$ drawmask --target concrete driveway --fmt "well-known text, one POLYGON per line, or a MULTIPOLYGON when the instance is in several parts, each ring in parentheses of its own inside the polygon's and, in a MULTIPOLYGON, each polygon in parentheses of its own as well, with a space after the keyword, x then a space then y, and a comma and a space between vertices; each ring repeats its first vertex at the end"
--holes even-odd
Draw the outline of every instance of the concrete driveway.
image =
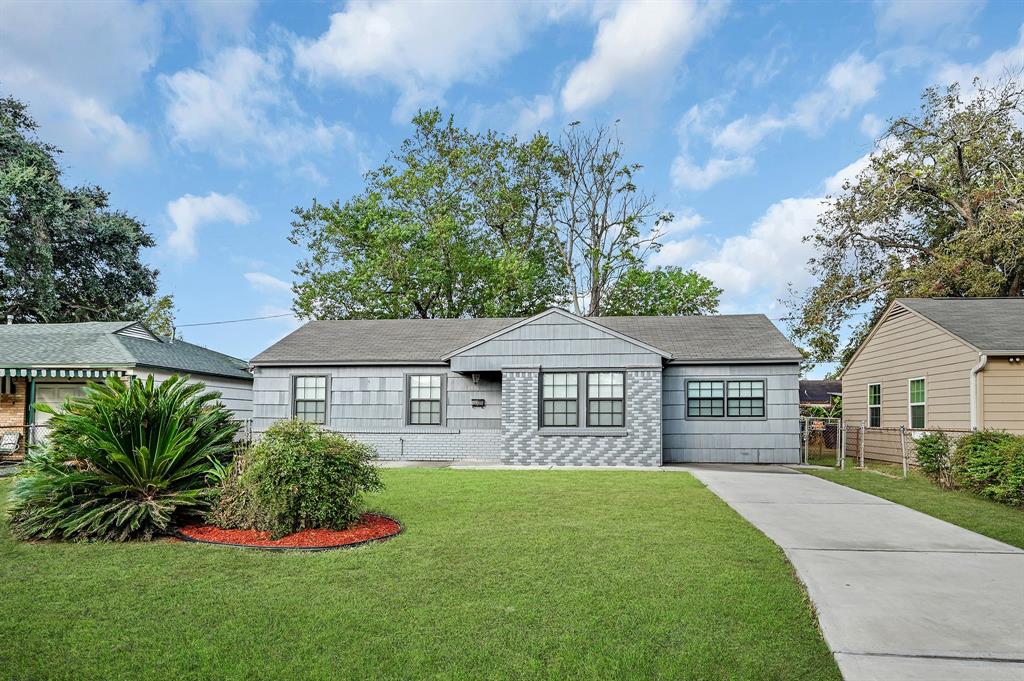
POLYGON ((847 681, 969 681, 1024 681, 1024 551, 885 500, 782 467, 693 465, 684 467, 783 549, 804 583, 817 610, 823 633, 847 681))

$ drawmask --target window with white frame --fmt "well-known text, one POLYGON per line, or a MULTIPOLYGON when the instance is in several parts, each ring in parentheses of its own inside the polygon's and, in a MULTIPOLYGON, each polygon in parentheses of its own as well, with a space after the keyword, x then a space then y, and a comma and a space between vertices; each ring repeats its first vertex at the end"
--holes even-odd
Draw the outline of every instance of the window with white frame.
POLYGON ((727 398, 727 414, 731 417, 744 417, 757 418, 765 416, 765 389, 763 380, 728 381, 727 398))
POLYGON ((409 416, 408 420, 411 425, 441 425, 441 402, 442 398, 441 375, 433 375, 412 375, 408 376, 409 416))
POLYGON ((620 372, 588 372, 587 377, 587 425, 594 427, 622 427, 624 423, 624 374, 620 372))
POLYGON ((926 378, 919 378, 909 380, 909 397, 910 427, 913 429, 924 429, 926 425, 926 378))
POLYGON ((877 428, 881 427, 881 385, 877 384, 868 384, 868 427, 877 428))
POLYGON ((327 376, 295 376, 293 391, 293 415, 295 419, 321 424, 326 423, 327 387, 327 376))
POLYGON ((574 372, 542 373, 542 425, 558 427, 576 427, 578 423, 578 374, 574 372))

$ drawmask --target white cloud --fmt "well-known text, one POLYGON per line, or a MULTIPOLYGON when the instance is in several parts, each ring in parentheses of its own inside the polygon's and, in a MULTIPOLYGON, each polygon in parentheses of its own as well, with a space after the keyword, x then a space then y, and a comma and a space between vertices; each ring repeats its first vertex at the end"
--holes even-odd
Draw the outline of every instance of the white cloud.
POLYGON ((824 184, 826 192, 830 195, 836 194, 842 190, 846 182, 853 182, 859 173, 870 166, 871 153, 868 153, 855 160, 825 180, 824 184))
POLYGON ((300 155, 311 152, 327 153, 339 145, 352 149, 356 142, 355 135, 345 126, 310 118, 304 115, 288 89, 281 72, 282 53, 272 50, 265 56, 245 47, 237 47, 222 51, 201 69, 187 69, 159 78, 168 101, 166 117, 176 141, 194 151, 211 150, 224 161, 240 165, 257 158, 285 163, 300 155))
POLYGON ((860 131, 873 140, 877 139, 885 129, 886 125, 884 120, 872 113, 867 113, 862 118, 860 125, 860 131))
POLYGON ((972 81, 977 77, 989 84, 993 83, 1011 73, 1019 74, 1024 68, 1024 23, 1019 30, 1018 41, 1015 45, 1004 50, 998 50, 994 52, 985 60, 976 64, 959 64, 950 62, 940 67, 933 78, 933 82, 945 85, 957 82, 966 90, 972 90, 972 81))
POLYGON ((819 88, 806 94, 796 101, 786 114, 769 113, 742 116, 723 126, 717 124, 724 110, 725 102, 721 97, 690 108, 681 119, 678 128, 682 149, 673 163, 671 174, 674 186, 684 189, 704 190, 725 179, 751 172, 754 167, 754 151, 768 136, 796 128, 810 135, 822 134, 836 119, 849 117, 855 109, 874 98, 885 75, 879 62, 866 60, 859 52, 832 66, 819 88), (709 158, 702 164, 694 159, 695 155, 691 148, 697 140, 710 140, 709 158))
POLYGON ((651 255, 648 259, 650 264, 654 266, 681 265, 689 262, 706 248, 707 244, 702 238, 695 237, 685 239, 665 242, 659 251, 651 255))
POLYGON ((706 224, 706 219, 698 213, 688 210, 680 214, 675 215, 673 220, 661 226, 661 233, 665 235, 679 234, 692 231, 706 224))
POLYGON ((117 114, 118 104, 141 89, 143 78, 156 61, 162 29, 161 14, 156 4, 112 1, 95 4, 76 2, 53 2, 43 5, 25 2, 4 3, 0 25, 0 69, 2 87, 29 104, 31 113, 43 125, 46 139, 82 157, 94 159, 113 165, 137 163, 148 156, 148 142, 144 132, 117 114))
POLYGON ((243 275, 253 288, 260 291, 269 292, 284 292, 291 293, 291 283, 280 279, 264 272, 248 272, 243 275))
POLYGON ((228 222, 238 225, 247 224, 257 217, 256 211, 234 196, 211 192, 203 197, 187 194, 167 204, 166 211, 174 226, 166 241, 168 246, 178 257, 190 257, 196 254, 196 231, 202 225, 228 222))
POLYGON ((400 98, 394 112, 396 119, 404 119, 419 107, 440 101, 449 87, 458 81, 478 79, 521 49, 526 35, 533 27, 557 17, 555 10, 543 3, 489 2, 444 2, 440 0, 411 3, 395 3, 370 0, 351 0, 344 9, 331 15, 329 29, 315 40, 297 40, 293 46, 296 66, 319 82, 334 80, 360 85, 382 82, 399 90, 400 98))
POLYGON ((880 34, 897 36, 903 40, 914 40, 921 39, 947 28, 964 28, 985 3, 974 0, 945 0, 940 4, 902 0, 875 0, 874 7, 876 27, 880 34))
POLYGON ((715 26, 724 13, 727 3, 688 1, 663 2, 634 0, 620 3, 612 14, 601 19, 590 56, 574 68, 561 92, 562 106, 570 113, 603 102, 619 91, 647 91, 651 83, 659 81, 672 72, 692 46, 715 26))
POLYGON ((725 291, 724 300, 735 309, 763 309, 771 307, 776 299, 785 294, 788 283, 800 287, 810 284, 810 276, 806 268, 807 260, 814 254, 811 245, 803 242, 803 237, 812 233, 825 206, 821 198, 789 198, 773 204, 752 226, 747 233, 727 238, 707 257, 695 263, 693 268, 711 279, 725 291))
POLYGON ((513 131, 520 136, 529 137, 538 132, 541 128, 554 114, 554 101, 552 97, 544 95, 538 95, 528 102, 522 104, 513 127, 513 131))
POLYGON ((735 158, 711 158, 703 165, 695 163, 687 155, 679 155, 674 159, 671 170, 672 183, 677 189, 704 190, 725 179, 748 173, 753 169, 754 163, 751 157, 743 156, 735 158))
POLYGON ((208 51, 225 41, 239 41, 246 37, 250 30, 250 26, 259 5, 257 0, 189 0, 178 5, 186 12, 194 25, 202 47, 208 51))

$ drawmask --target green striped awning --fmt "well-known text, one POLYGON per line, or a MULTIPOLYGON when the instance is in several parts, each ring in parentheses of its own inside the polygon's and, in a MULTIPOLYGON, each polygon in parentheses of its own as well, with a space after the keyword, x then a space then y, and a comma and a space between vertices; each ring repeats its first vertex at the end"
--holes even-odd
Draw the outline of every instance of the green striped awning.
POLYGON ((62 378, 104 378, 108 376, 123 376, 127 371, 118 369, 87 369, 65 368, 0 368, 0 376, 24 377, 29 378, 45 377, 62 378))

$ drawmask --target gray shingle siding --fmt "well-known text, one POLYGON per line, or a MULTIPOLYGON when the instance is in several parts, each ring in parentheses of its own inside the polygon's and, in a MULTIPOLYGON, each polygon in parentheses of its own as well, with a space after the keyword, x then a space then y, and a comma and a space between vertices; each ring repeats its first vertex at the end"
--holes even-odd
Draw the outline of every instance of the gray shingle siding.
POLYGON ((798 463, 800 454, 799 421, 799 364, 794 364, 669 366, 665 368, 663 382, 664 436, 664 461, 672 462, 798 463), (766 415, 764 419, 721 418, 693 419, 686 416, 686 381, 693 379, 712 379, 735 380, 741 378, 766 380, 766 415))

